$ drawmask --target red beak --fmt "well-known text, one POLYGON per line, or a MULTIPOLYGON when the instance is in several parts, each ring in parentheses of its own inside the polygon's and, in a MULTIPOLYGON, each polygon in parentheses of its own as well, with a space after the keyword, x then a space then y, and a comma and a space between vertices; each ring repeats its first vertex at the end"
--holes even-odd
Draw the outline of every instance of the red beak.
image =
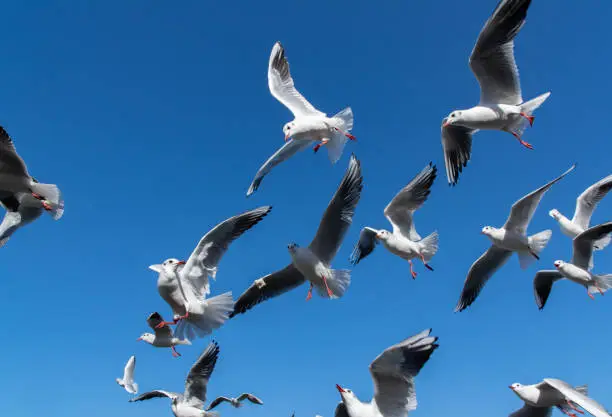
POLYGON ((445 127, 449 126, 448 120, 447 122, 445 122, 443 123, 443 127, 445 127))
POLYGON ((290 136, 290 134, 289 134, 285 135, 285 136, 284 140, 287 141, 289 140, 290 136))
POLYGON ((137 341, 141 341, 142 339, 142 337, 140 337, 135 340, 137 341))
POLYGON ((177 261, 177 265, 182 265, 186 264, 186 261, 177 261))
POLYGON ((340 385, 336 384, 336 386, 337 390, 341 393, 344 393, 345 391, 340 385))
POLYGON ((513 390, 515 389, 511 386, 507 386, 511 389, 513 390))

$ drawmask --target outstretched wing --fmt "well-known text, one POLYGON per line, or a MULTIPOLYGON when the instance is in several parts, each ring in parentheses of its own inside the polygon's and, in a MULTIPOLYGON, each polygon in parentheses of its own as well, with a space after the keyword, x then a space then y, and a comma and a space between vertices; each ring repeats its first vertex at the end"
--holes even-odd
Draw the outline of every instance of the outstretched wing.
POLYGON ((609 175, 586 189, 577 199, 575 213, 572 222, 580 226, 581 228, 586 229, 589 227, 591 217, 597 205, 612 188, 612 175, 609 175))
POLYGON ((207 385, 216 363, 219 353, 219 346, 214 340, 206 348, 192 367, 186 379, 184 397, 186 403, 194 407, 202 408, 206 400, 207 385))
POLYGON ((201 298, 210 293, 209 276, 215 277, 218 263, 229 247, 232 242, 263 219, 271 210, 272 206, 264 206, 232 217, 219 224, 206 234, 200 241, 197 246, 180 272, 180 279, 188 283, 191 287, 196 297, 201 298))
POLYGON ((441 133, 447 178, 449 185, 456 185, 459 175, 467 164, 471 157, 472 139, 473 134, 478 131, 461 126, 455 125, 449 125, 445 126, 446 118, 442 121, 441 133))
POLYGON ((3 127, 0 126, 0 175, 20 178, 20 177, 29 176, 25 163, 21 157, 18 154, 11 138, 3 127))
POLYGON ((391 201, 384 210, 384 214, 392 225, 394 233, 400 233, 405 237, 413 241, 418 241, 422 239, 416 231, 413 220, 413 213, 423 205, 430 193, 431 186, 432 186, 437 174, 437 168, 431 162, 401 190, 397 194, 391 201))
POLYGON ((558 280, 563 279, 563 277, 558 271, 554 270, 541 270, 536 273, 534 280, 534 292, 536 303, 539 309, 542 310, 550 294, 553 284, 558 280))
POLYGON ((355 246, 351 255, 349 259, 352 265, 358 264, 361 260, 369 255, 375 248, 378 242, 376 235, 377 235, 379 231, 375 229, 368 227, 364 227, 360 233, 359 241, 355 246))
POLYGON ((163 339, 171 339, 173 336, 173 332, 171 327, 167 325, 160 328, 156 327, 164 321, 162 316, 157 312, 153 312, 147 319, 147 323, 154 332, 156 337, 163 339))
POLYGON ((174 393, 161 390, 152 390, 154 391, 147 392, 129 400, 129 402, 134 402, 148 400, 154 398, 159 398, 166 397, 172 399, 179 397, 179 394, 174 393))
POLYGON ((470 66, 479 83, 481 91, 480 104, 507 104, 516 105, 522 103, 522 99, 518 69, 514 57, 514 38, 523 26, 531 0, 501 0, 498 4, 492 15, 487 21, 482 29, 469 60, 470 66))
POLYGON ((586 270, 592 269, 591 261, 594 243, 612 232, 612 222, 607 222, 590 228, 576 236, 573 241, 573 251, 572 264, 586 270))
POLYGON ((222 397, 218 397, 210 403, 210 404, 206 409, 206 411, 209 411, 213 409, 223 402, 231 402, 231 400, 226 397, 220 396, 222 397))
POLYGON ((323 216, 316 234, 309 247, 317 256, 322 262, 329 264, 335 256, 349 227, 350 227, 356 206, 359 201, 361 195, 363 179, 359 160, 353 155, 351 155, 349 165, 341 183, 329 204, 323 216))
POLYGON ((557 379, 548 378, 544 378, 544 382, 559 392, 568 400, 578 405, 591 414, 596 417, 610 417, 610 414, 606 411, 605 407, 587 396, 565 382, 557 379))
POLYGON ((552 414, 552 407, 533 407, 529 405, 525 404, 522 408, 510 414, 509 417, 550 417, 552 414))
POLYGON ((268 72, 268 83, 271 94, 291 111, 296 118, 301 116, 316 115, 326 115, 313 107, 296 89, 289 70, 289 64, 286 58, 284 49, 280 42, 276 42, 273 48, 270 56, 268 72))

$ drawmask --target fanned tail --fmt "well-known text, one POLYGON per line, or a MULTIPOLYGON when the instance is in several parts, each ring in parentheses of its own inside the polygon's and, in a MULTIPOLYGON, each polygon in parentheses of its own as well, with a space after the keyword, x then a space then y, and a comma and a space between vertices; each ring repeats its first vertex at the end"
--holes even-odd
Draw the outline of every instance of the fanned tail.
POLYGON ((60 190, 56 185, 52 184, 46 184, 33 182, 31 186, 32 191, 42 197, 51 207, 50 214, 55 220, 59 220, 62 216, 64 212, 64 203, 62 199, 60 190))
POLYGON ((552 235, 552 230, 545 230, 529 237, 528 239, 529 251, 518 252, 519 262, 522 269, 528 268, 534 261, 539 259, 539 256, 548 243, 552 235))
MULTIPOLYGON (((326 277, 327 284, 334 296, 330 298, 338 298, 342 297, 349 286, 351 278, 350 276, 351 270, 330 270, 330 275, 326 277)), ((317 285, 316 288, 317 291, 322 297, 329 298, 327 291, 324 285, 320 286, 317 285)))
POLYGON ((185 319, 180 321, 176 329, 176 338, 191 340, 198 337, 203 337, 209 334, 214 330, 222 326, 228 318, 234 307, 234 302, 231 291, 217 296, 207 299, 201 301, 198 310, 202 313, 194 313, 190 311, 189 316, 185 319))
POLYGON ((347 107, 332 117, 335 122, 335 126, 338 130, 331 135, 330 140, 326 145, 330 162, 334 164, 339 160, 343 152, 346 142, 350 139, 346 135, 353 127, 353 115, 351 107, 347 107))
POLYGON ((418 242, 421 247, 421 254, 424 258, 426 262, 432 259, 435 254, 437 253, 438 249, 439 236, 436 230, 432 233, 418 242))
POLYGON ((589 285, 588 289, 589 293, 593 294, 600 293, 604 293, 612 287, 612 274, 608 274, 604 275, 594 275, 594 285, 589 285))

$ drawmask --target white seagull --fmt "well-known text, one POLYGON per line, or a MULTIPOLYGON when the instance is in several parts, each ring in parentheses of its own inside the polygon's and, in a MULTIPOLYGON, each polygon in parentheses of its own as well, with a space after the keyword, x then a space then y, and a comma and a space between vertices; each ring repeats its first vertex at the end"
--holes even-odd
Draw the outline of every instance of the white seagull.
POLYGON ((43 208, 51 214, 57 220, 63 212, 64 205, 59 188, 53 184, 44 184, 37 181, 29 174, 26 164, 18 154, 11 138, 2 126, 0 129, 0 191, 15 193, 26 193, 40 201, 43 208))
MULTIPOLYGON (((568 219, 556 209, 552 209, 549 213, 558 223, 563 234, 572 238, 572 239, 589 228, 590 221, 593 213, 598 204, 612 188, 612 173, 589 187, 577 198, 575 211, 572 220, 568 219)), ((607 246, 610 242, 612 235, 608 234, 594 244, 594 250, 601 250, 607 246)))
POLYGON ((612 274, 602 275, 596 275, 590 272, 590 266, 595 242, 601 241, 602 236, 609 235, 612 231, 612 222, 609 222, 590 228, 576 236, 573 241, 573 254, 571 264, 558 259, 553 263, 557 270, 546 270, 538 271, 534 279, 534 291, 536 302, 539 308, 543 309, 551 291, 553 283, 564 278, 576 283, 585 287, 590 298, 594 299, 593 294, 597 292, 603 295, 608 290, 612 287, 612 274))
POLYGON ((355 140, 354 136, 349 133, 353 127, 353 114, 350 106, 331 117, 313 107, 296 89, 289 70, 289 64, 285 56, 285 51, 279 41, 274 46, 270 56, 268 72, 268 83, 271 94, 294 114, 294 120, 284 125, 283 130, 287 143, 283 146, 262 165, 256 175, 248 191, 247 197, 256 191, 263 178, 272 168, 315 142, 320 142, 313 148, 316 153, 323 144, 327 147, 329 159, 333 165, 339 160, 348 139, 355 140))
POLYGON ((573 387, 567 383, 558 379, 546 378, 541 383, 530 385, 522 385, 516 382, 508 387, 526 404, 522 408, 510 414, 510 417, 549 417, 552 413, 552 407, 556 407, 565 414, 571 417, 578 417, 576 413, 583 414, 585 413, 576 406, 581 407, 595 417, 610 417, 610 415, 603 406, 594 400, 588 397, 588 388, 586 385, 577 387, 573 387))
POLYGON ((143 341, 155 347, 171 348, 173 357, 182 356, 176 351, 175 346, 180 345, 191 345, 191 341, 177 338, 174 335, 171 327, 167 326, 161 326, 164 321, 162 316, 157 312, 153 312, 147 319, 147 323, 151 329, 153 329, 154 333, 143 333, 136 341, 143 341))
POLYGON ((417 404, 414 380, 433 352, 438 348, 437 337, 430 337, 430 328, 397 344, 388 348, 375 359, 370 365, 370 371, 374 384, 374 397, 369 403, 361 402, 351 390, 336 384, 342 400, 338 405, 335 412, 335 417, 399 417, 406 416, 408 412, 416 409, 417 404))
POLYGON ((492 245, 470 268, 459 300, 455 310, 457 312, 462 311, 472 304, 490 277, 502 266, 507 262, 513 252, 517 253, 521 268, 526 269, 535 259, 539 259, 539 253, 544 249, 551 237, 552 231, 546 230, 531 236, 527 236, 526 231, 534 213, 543 196, 551 187, 574 169, 574 165, 560 176, 515 202, 506 223, 500 229, 489 226, 485 226, 482 230, 482 234, 486 235, 491 241, 492 245))
POLYGON ((442 123, 442 139, 448 182, 452 185, 456 184, 460 173, 470 159, 472 143, 472 135, 479 130, 498 130, 511 133, 523 146, 532 149, 530 144, 522 140, 521 136, 527 124, 532 125, 534 120, 533 112, 549 97, 549 92, 541 95, 527 102, 523 102, 519 78, 519 74, 514 55, 514 38, 523 26, 531 0, 501 0, 481 31, 470 57, 469 64, 478 81, 481 90, 480 103, 476 106, 466 110, 454 110, 442 123))
POLYGON ((230 398, 222 396, 217 398, 210 403, 206 410, 209 411, 217 406, 223 402, 227 402, 231 404, 234 408, 239 408, 244 404, 242 403, 245 399, 254 404, 263 405, 262 400, 255 396, 249 393, 242 393, 239 397, 235 398, 230 398))
POLYGON ((185 390, 183 394, 159 390, 150 391, 128 401, 131 402, 141 401, 156 398, 166 397, 171 399, 171 408, 175 417, 211 417, 216 416, 216 413, 210 413, 203 409, 206 399, 207 385, 216 363, 219 353, 219 348, 217 342, 211 342, 192 367, 187 376, 185 383, 185 390))
POLYGON ((332 270, 330 264, 335 256, 352 221, 355 209, 361 195, 363 177, 359 161, 352 155, 345 176, 328 206, 324 214, 314 238, 308 247, 301 248, 295 243, 288 244, 288 248, 292 262, 283 269, 256 280, 240 297, 236 302, 230 317, 245 312, 260 303, 268 299, 282 294, 301 285, 306 281, 310 283, 307 300, 311 299, 313 287, 321 297, 337 298, 342 296, 350 284, 350 270, 332 270))
POLYGON ((191 340, 196 337, 203 337, 224 324, 233 308, 232 292, 228 292, 208 299, 206 297, 210 292, 209 277, 215 278, 218 264, 232 242, 264 218, 271 210, 271 206, 264 206, 230 218, 217 225, 202 238, 187 261, 182 261, 172 258, 168 259, 162 264, 152 265, 148 268, 159 273, 157 285, 159 294, 171 307, 173 311, 173 321, 160 323, 159 327, 167 325, 179 323, 176 329, 176 333, 179 338, 191 340))
POLYGON ((129 359, 124 369, 123 378, 116 378, 116 382, 122 387, 130 394, 136 394, 138 391, 138 384, 134 382, 134 374, 136 359, 133 354, 129 359))
POLYGON ((428 269, 434 271, 428 262, 438 250, 438 233, 435 231, 423 239, 416 231, 413 219, 413 213, 423 205, 430 193, 430 189, 437 175, 437 168, 430 163, 399 192, 384 209, 384 214, 393 227, 393 231, 379 230, 368 227, 362 229, 359 240, 354 249, 350 259, 351 263, 355 265, 372 252, 379 240, 392 253, 409 262, 411 277, 416 278, 417 274, 413 269, 412 259, 419 258, 428 269))

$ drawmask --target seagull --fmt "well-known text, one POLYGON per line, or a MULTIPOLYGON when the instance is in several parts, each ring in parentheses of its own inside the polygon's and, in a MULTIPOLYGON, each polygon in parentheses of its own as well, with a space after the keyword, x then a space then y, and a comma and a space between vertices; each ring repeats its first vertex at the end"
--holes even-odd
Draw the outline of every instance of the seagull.
MULTIPOLYGON (((4 246, 15 231, 39 218, 42 214, 44 210, 43 202, 33 197, 31 193, 19 192, 0 192, 0 205, 6 209, 6 213, 0 225, 0 247, 4 246)), ((59 220, 63 214, 63 204, 50 212, 55 220, 59 220)))
POLYGON ((408 412, 416 409, 417 404, 414 380, 433 352, 438 348, 437 337, 430 337, 430 328, 397 344, 388 348, 373 361, 370 366, 370 371, 375 387, 374 398, 368 403, 361 402, 351 390, 336 384, 342 400, 338 405, 335 411, 335 417, 394 417, 405 416, 408 412))
MULTIPOLYGON (((557 221, 563 234, 572 238, 572 239, 589 228, 590 220, 593 213, 598 204, 612 188, 612 173, 589 187, 577 198, 575 212, 571 221, 563 215, 556 209, 552 209, 548 214, 557 221)), ((610 242, 612 235, 608 234, 594 244, 594 250, 601 250, 607 246, 610 242)))
POLYGON ((247 400, 254 404, 263 405, 263 402, 257 397, 251 394, 247 393, 243 393, 237 398, 229 398, 221 396, 212 401, 206 410, 209 411, 217 406, 222 402, 226 402, 230 403, 233 407, 238 408, 242 406, 242 401, 247 400))
POLYGON ((576 413, 583 414, 585 413, 576 406, 581 407, 595 417, 608 417, 610 416, 603 406, 594 400, 588 397, 588 388, 586 385, 577 387, 573 387, 567 383, 558 379, 546 378, 542 382, 532 385, 522 385, 516 382, 508 387, 526 404, 522 408, 510 414, 510 417, 549 417, 552 413, 552 406, 556 407, 566 415, 572 417, 578 417, 576 413))
POLYGON ((384 210, 384 214, 393 227, 393 233, 386 230, 378 230, 368 227, 362 229, 359 240, 354 249, 350 259, 351 263, 355 265, 372 252, 379 240, 392 253, 408 261, 412 278, 416 278, 417 274, 413 269, 412 259, 417 258, 421 259, 426 268, 433 271, 433 269, 428 263, 438 250, 438 233, 434 232, 422 240, 417 232, 413 220, 413 213, 423 205, 430 193, 430 189, 437 175, 437 168, 430 163, 406 186, 394 197, 384 210))
POLYGON ((552 231, 546 230, 527 237, 526 230, 539 203, 546 192, 555 184, 575 168, 575 163, 565 173, 515 202, 511 210, 510 214, 503 227, 498 229, 490 226, 485 226, 482 230, 482 234, 486 235, 491 241, 493 245, 470 267, 459 301, 454 311, 458 312, 462 311, 472 304, 490 277, 502 266, 507 262, 513 252, 517 252, 521 268, 526 269, 535 259, 539 260, 539 253, 544 249, 551 237, 552 231))
POLYGON ((184 394, 176 393, 160 390, 150 391, 128 401, 133 402, 147 400, 153 398, 167 397, 171 399, 171 405, 172 411, 175 417, 213 417, 217 413, 210 413, 203 409, 206 398, 207 385, 217 360, 219 353, 219 348, 217 343, 213 341, 202 353, 189 372, 186 379, 184 394))
POLYGON ((28 172, 26 164, 18 154, 14 145, 13 141, 4 128, 0 126, 0 191, 7 195, 22 193, 26 193, 30 195, 41 202, 43 209, 47 211, 56 219, 62 216, 64 205, 59 188, 53 184, 46 184, 40 183, 32 177, 28 172))
POLYGON ((316 234, 308 248, 302 248, 293 242, 287 246, 292 262, 285 268, 256 280, 240 297, 236 302, 230 317, 243 313, 260 303, 270 298, 280 295, 309 281, 310 285, 306 300, 311 299, 313 287, 322 297, 337 298, 342 296, 350 283, 350 270, 334 270, 330 268, 330 264, 336 254, 351 223, 355 208, 361 196, 363 178, 361 172, 360 162, 352 155, 347 170, 341 183, 324 214, 316 234))
POLYGON ((443 120, 441 129, 447 176, 449 184, 455 185, 462 170, 470 159, 472 143, 472 135, 479 130, 499 130, 510 133, 526 148, 533 149, 532 145, 522 140, 521 136, 527 125, 532 125, 534 120, 533 112, 549 97, 550 91, 526 102, 522 98, 518 71, 514 55, 514 38, 523 26, 531 0, 501 0, 481 31, 470 57, 469 62, 470 67, 477 79, 481 90, 479 105, 466 110, 456 110, 443 120))
POLYGON ((353 127, 353 115, 352 110, 349 106, 330 118, 324 113, 318 110, 299 93, 295 87, 289 69, 289 64, 285 56, 285 51, 280 42, 276 42, 270 56, 268 72, 268 83, 271 94, 294 114, 294 120, 284 125, 283 129, 286 143, 261 166, 254 179, 247 193, 248 197, 257 190, 264 176, 275 166, 308 147, 313 143, 318 142, 313 148, 316 153, 322 146, 327 146, 329 160, 333 165, 340 159, 347 140, 357 140, 350 132, 353 127))
POLYGON ((553 263, 557 270, 546 270, 538 271, 534 279, 534 291, 536 302, 540 310, 543 309, 551 291, 553 283, 564 278, 576 283, 585 287, 590 298, 594 299, 593 294, 597 292, 603 295, 605 291, 609 290, 612 286, 612 274, 602 275, 595 275, 590 272, 590 265, 595 242, 601 241, 602 236, 608 236, 612 231, 612 222, 609 222, 590 228, 576 236, 573 241, 573 255, 571 263, 567 263, 561 260, 557 260, 553 263))
POLYGON ((172 322, 161 322, 158 327, 179 323, 175 332, 179 338, 191 340, 196 337, 203 337, 224 324, 233 308, 234 303, 231 291, 217 296, 205 299, 210 292, 209 277, 215 278, 218 264, 232 242, 264 218, 271 210, 272 206, 263 206, 230 218, 219 224, 205 235, 186 262, 173 258, 168 259, 161 264, 152 265, 148 268, 159 273, 157 285, 159 294, 171 306, 174 316, 172 322))
POLYGON ((133 354, 129 359, 124 369, 123 378, 116 378, 116 382, 122 387, 130 394, 136 394, 138 391, 138 384, 134 382, 134 371, 135 367, 136 359, 133 354))
POLYGON ((160 347, 171 348, 173 357, 181 356, 175 349, 175 345, 191 345, 190 340, 184 340, 174 337, 171 327, 167 326, 160 327, 160 323, 164 323, 163 317, 157 312, 153 312, 147 319, 147 323, 153 330, 155 334, 145 333, 140 336, 136 341, 144 341, 156 347, 160 347))

